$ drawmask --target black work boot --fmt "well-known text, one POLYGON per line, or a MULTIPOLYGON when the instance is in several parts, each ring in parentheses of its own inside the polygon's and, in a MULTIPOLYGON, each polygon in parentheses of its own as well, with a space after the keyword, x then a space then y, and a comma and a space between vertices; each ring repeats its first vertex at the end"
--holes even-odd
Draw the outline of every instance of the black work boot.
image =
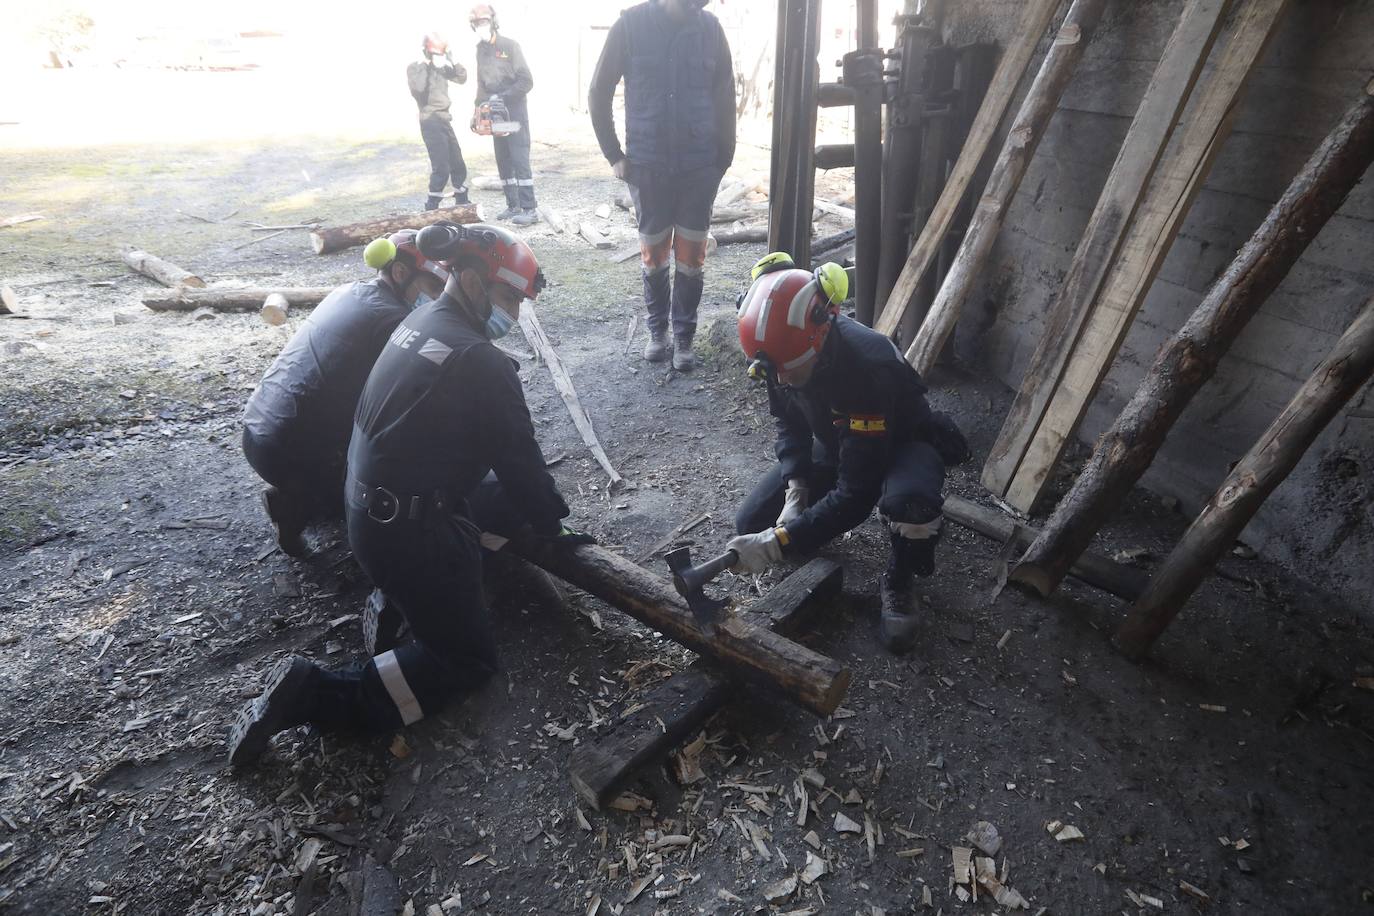
POLYGON ((277 664, 266 679, 261 694, 242 708, 230 728, 228 738, 229 763, 233 766, 241 766, 257 760, 266 749, 272 737, 281 731, 308 723, 314 697, 314 687, 319 677, 319 669, 308 659, 297 656, 284 659, 277 664))
POLYGON ((466 185, 455 190, 454 195, 454 206, 467 205, 471 203, 467 186, 466 185))
POLYGON ((304 557, 308 551, 301 535, 306 525, 306 515, 304 507, 298 497, 270 485, 263 491, 262 498, 264 507, 276 533, 276 540, 282 551, 290 557, 304 557))
POLYGON ((404 617, 396 607, 388 601, 380 589, 374 589, 366 600, 362 616, 362 623, 364 648, 368 656, 373 657, 396 648, 410 632, 404 617))
POLYGON ((908 652, 915 643, 922 617, 922 601, 912 586, 913 576, 925 577, 933 574, 935 550, 939 540, 939 534, 923 539, 911 539, 892 533, 890 537, 890 560, 880 584, 881 615, 880 638, 885 648, 896 654, 908 652))

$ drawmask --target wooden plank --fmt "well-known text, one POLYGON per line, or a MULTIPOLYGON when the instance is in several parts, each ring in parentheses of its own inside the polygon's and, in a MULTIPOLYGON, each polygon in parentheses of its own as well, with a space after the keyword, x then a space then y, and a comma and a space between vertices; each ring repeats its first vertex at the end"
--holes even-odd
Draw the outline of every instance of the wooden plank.
POLYGON ((595 459, 608 475, 611 486, 617 486, 623 482, 600 443, 589 416, 581 403, 570 376, 541 326, 533 305, 527 302, 520 309, 519 321, 528 341, 548 367, 554 383, 568 410, 579 433, 595 459))
POLYGON ((1019 110, 993 168, 982 198, 978 201, 968 229, 935 300, 905 356, 923 377, 927 376, 956 325, 962 309, 985 264, 1039 142, 1100 19, 1106 0, 1074 0, 1019 110))
POLYGON ((1374 375, 1374 299, 1370 300, 1342 337, 1255 444, 1237 464, 1187 530, 1121 624, 1116 635, 1117 646, 1129 657, 1142 658, 1217 562, 1228 551, 1271 492, 1286 478, 1321 432, 1344 406, 1374 375))
POLYGON ((1182 133, 1162 159, 1146 195, 1119 248, 1116 259, 1093 305, 1028 449, 1008 489, 1007 501, 1017 507, 1033 505, 1087 410, 1088 405, 1116 355, 1193 202, 1232 127, 1237 110, 1237 100, 1288 5, 1288 0, 1251 0, 1239 9, 1233 32, 1202 87, 1194 95, 1182 133))
MULTIPOLYGON (((636 704, 639 708, 618 720, 606 733, 588 741, 575 750, 569 760, 569 778, 579 795, 598 810, 614 799, 641 769, 666 755, 668 751, 685 741, 738 691, 738 683, 700 659, 652 688, 636 704)), ((767 616, 776 632, 786 635, 796 631, 821 605, 820 599, 839 593, 843 575, 840 565, 819 557, 786 578, 747 610, 751 617, 767 616)))
POLYGON ((579 234, 588 242, 598 249, 609 249, 615 244, 611 241, 594 226, 588 222, 584 221, 579 224, 579 234))
MULTIPOLYGON (((943 515, 962 526, 1007 545, 1008 553, 1013 557, 1019 554, 1034 540, 1038 533, 1034 527, 1020 523, 999 510, 981 506, 956 495, 950 495, 945 498, 943 515)), ((1145 571, 1126 566, 1099 554, 1087 552, 1076 559, 1069 572, 1073 577, 1102 590, 1129 601, 1135 600, 1145 589, 1148 577, 1145 571)))
MULTIPOLYGON (((1229 0, 1190 0, 1169 41, 1119 151, 1060 290, 1050 310, 1046 326, 1010 412, 989 455, 982 477, 985 487, 1000 496, 1005 496, 1061 376, 1071 349, 1115 255, 1218 32, 1229 0)), ((1018 510, 1029 511, 1031 506, 1012 503, 1018 510)))
MULTIPOLYGON (((668 581, 647 571, 630 560, 594 545, 562 547, 535 538, 509 542, 510 550, 568 583, 597 597, 749 681, 777 690, 780 695, 820 715, 830 715, 846 694, 852 674, 843 664, 797 643, 744 616, 726 611, 711 635, 702 630, 696 617, 668 581)), ((484 535, 484 546, 499 550, 507 541, 492 535, 484 535)))
POLYGON ((1145 379, 1099 443, 1069 492, 1059 503, 1041 533, 1008 577, 1047 595, 1056 588, 1073 561, 1084 552, 1103 523, 1111 517, 1152 462, 1178 418, 1210 378, 1238 335, 1286 276, 1320 230, 1335 213, 1374 160, 1374 82, 1370 80, 1357 101, 1314 152, 1181 329, 1162 348, 1145 379))
POLYGON ((975 118, 967 139, 932 213, 911 251, 894 287, 878 318, 876 329, 889 337, 896 332, 906 311, 918 293, 921 280, 937 256, 944 237, 1007 108, 1041 38, 1060 4, 1060 0, 1031 0, 1027 4, 1012 41, 1007 48, 975 118))
POLYGON ((193 311, 202 307, 209 307, 219 311, 258 311, 270 295, 282 295, 292 307, 313 307, 333 291, 334 287, 270 287, 232 289, 218 288, 196 289, 179 288, 144 296, 141 301, 145 307, 158 311, 193 311))

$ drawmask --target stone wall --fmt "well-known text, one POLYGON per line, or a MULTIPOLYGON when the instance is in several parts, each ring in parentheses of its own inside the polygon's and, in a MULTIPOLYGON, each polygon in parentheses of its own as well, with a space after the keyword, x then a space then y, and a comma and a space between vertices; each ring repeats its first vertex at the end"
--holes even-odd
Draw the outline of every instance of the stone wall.
MULTIPOLYGON (((1148 368, 1158 348, 1183 322, 1306 159, 1374 75, 1374 3, 1367 0, 1310 0, 1293 3, 1242 96, 1235 130, 1226 142, 1080 431, 1079 438, 1090 444, 1111 423, 1148 368)), ((1037 343, 1043 322, 1156 63, 1183 7, 1183 0, 1113 0, 1028 170, 983 280, 970 302, 954 342, 961 361, 1016 388, 1037 343)), ((1150 490, 1177 497, 1191 515, 1206 501, 1229 469, 1278 413, 1374 291, 1374 179, 1367 175, 1236 343, 1218 373, 1193 402, 1143 483, 1150 490)), ((1368 618, 1374 618, 1374 394, 1367 386, 1326 431, 1245 532, 1245 541, 1265 555, 1329 587, 1368 618)), ((946 32, 951 42, 994 41, 1005 47, 1023 4, 1012 0, 962 0, 949 4, 946 32)))

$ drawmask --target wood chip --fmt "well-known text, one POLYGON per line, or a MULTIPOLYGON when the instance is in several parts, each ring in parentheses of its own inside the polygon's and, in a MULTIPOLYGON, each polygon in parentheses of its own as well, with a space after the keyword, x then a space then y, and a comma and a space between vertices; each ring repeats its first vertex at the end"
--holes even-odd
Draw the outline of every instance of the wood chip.
POLYGON ((1210 895, 1194 885, 1186 881, 1180 881, 1179 888, 1181 891, 1194 897, 1203 903, 1207 903, 1211 901, 1210 895))
POLYGON ((1227 707, 1222 705, 1206 704, 1199 704, 1199 709, 1210 712, 1223 713, 1227 712, 1227 707))
POLYGON ((971 883, 972 877, 972 862, 973 852, 972 848, 960 847, 952 847, 952 856, 953 877, 956 884, 962 885, 971 883))
POLYGON ((798 881, 797 876, 793 875, 766 886, 761 890, 765 899, 771 903, 787 899, 796 892, 798 881))
POLYGON ((297 871, 303 873, 313 865, 323 845, 323 841, 317 838, 312 837, 305 840, 298 849, 294 862, 295 867, 297 871))
POLYGON ((827 873, 829 869, 825 860, 811 852, 807 850, 805 865, 800 876, 803 883, 810 885, 827 873))
POLYGON ((988 856, 996 856, 1003 846, 1003 839, 994 825, 986 821, 977 821, 972 826, 964 838, 988 856))
POLYGON ((1061 829, 1054 833, 1055 839, 1060 842, 1065 842, 1084 839, 1084 834, 1077 828, 1071 825, 1065 825, 1061 829))
POLYGON ((899 858, 915 858, 923 855, 925 851, 924 847, 914 847, 896 852, 896 856, 899 858))
POLYGON ((624 903, 627 905, 637 899, 649 885, 655 881, 659 876, 658 872, 654 871, 634 882, 624 903))
POLYGON ((804 842, 816 850, 819 851, 821 847, 821 840, 815 830, 809 830, 803 837, 804 842))
POLYGON ((412 751, 402 734, 397 734, 393 739, 389 748, 390 752, 398 759, 405 759, 411 755, 412 751))
POLYGON ((463 867, 469 867, 489 859, 489 854, 483 853, 479 853, 473 855, 463 863, 463 867))
POLYGON ((857 822, 848 817, 842 812, 837 812, 834 821, 834 830, 841 833, 847 833, 858 834, 863 832, 863 827, 857 822))

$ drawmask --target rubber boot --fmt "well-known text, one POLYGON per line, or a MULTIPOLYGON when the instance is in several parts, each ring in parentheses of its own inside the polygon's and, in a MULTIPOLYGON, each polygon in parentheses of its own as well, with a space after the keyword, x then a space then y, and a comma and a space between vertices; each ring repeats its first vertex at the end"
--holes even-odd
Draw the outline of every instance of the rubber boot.
POLYGON ((306 522, 304 507, 299 499, 273 486, 269 486, 263 491, 262 502, 276 534, 277 543, 283 552, 289 556, 298 558, 306 555, 308 551, 302 537, 306 522))
POLYGON ((672 359, 673 368, 680 372, 690 372, 697 367, 697 359, 692 349, 692 337, 678 336, 675 340, 675 344, 672 359))
POLYGON ((242 708, 231 726, 228 737, 229 762, 233 766, 241 766, 257 760, 266 749, 275 733, 307 723, 314 698, 314 688, 321 672, 314 663, 302 657, 297 656, 284 659, 275 666, 265 681, 261 694, 242 708))
POLYGON ((670 348, 667 330, 655 331, 651 330, 649 342, 645 345, 644 357, 647 361, 656 363, 667 361, 670 355, 670 348))
POLYGON ((369 657, 374 657, 398 647, 409 634, 409 627, 399 609, 389 602, 380 589, 374 589, 366 600, 362 616, 363 641, 364 649, 369 657))

